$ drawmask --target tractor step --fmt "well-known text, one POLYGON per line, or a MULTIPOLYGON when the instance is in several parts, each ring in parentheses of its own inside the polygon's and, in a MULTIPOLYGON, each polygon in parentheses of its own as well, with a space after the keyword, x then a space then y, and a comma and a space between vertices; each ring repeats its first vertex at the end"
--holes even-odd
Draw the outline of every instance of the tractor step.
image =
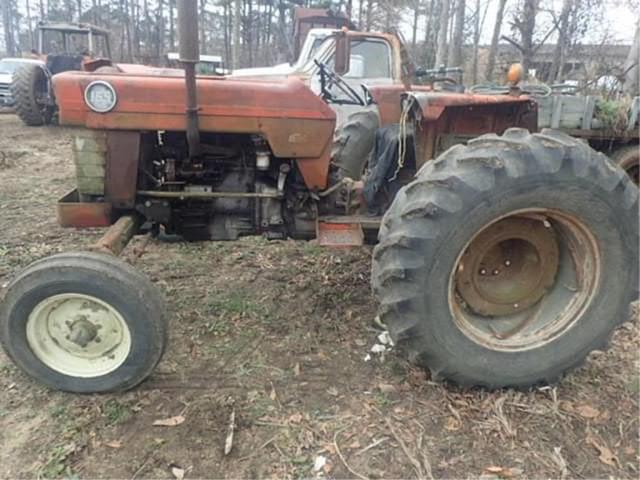
POLYGON ((364 229, 377 229, 380 223, 381 217, 369 217, 368 216, 332 216, 320 217, 317 222, 317 238, 319 245, 333 247, 348 247, 359 246, 364 243, 364 229))

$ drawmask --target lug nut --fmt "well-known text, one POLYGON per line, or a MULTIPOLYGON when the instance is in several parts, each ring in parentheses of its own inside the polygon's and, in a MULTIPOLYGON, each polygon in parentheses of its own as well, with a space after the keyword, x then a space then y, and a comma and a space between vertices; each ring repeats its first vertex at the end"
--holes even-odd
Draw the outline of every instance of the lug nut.
POLYGON ((519 309, 519 304, 517 303, 516 303, 512 306, 517 309, 518 307, 519 309))
POLYGON ((486 269, 482 268, 481 270, 480 268, 479 274, 483 276, 486 275, 487 272, 486 269))
POLYGON ((504 265, 508 267, 511 265, 511 261, 509 260, 505 260, 504 265))
POLYGON ((499 274, 501 272, 497 269, 494 269, 492 273, 494 276, 499 274))

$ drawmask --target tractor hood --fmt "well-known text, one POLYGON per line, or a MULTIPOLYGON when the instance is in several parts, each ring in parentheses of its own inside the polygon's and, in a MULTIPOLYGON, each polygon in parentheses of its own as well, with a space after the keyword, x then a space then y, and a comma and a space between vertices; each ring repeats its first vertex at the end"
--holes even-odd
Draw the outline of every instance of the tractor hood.
POLYGON ((12 74, 8 73, 0 73, 0 84, 10 84, 12 81, 12 74))
MULTIPOLYGON (((199 128, 201 132, 241 133, 262 135, 268 142, 274 155, 284 158, 308 159, 312 160, 322 158, 321 162, 299 162, 302 173, 308 183, 324 188, 336 117, 332 109, 298 78, 290 76, 281 82, 243 80, 226 77, 197 77, 197 85, 199 128)), ((53 76, 53 86, 59 108, 60 124, 105 130, 186 131, 186 120, 184 100, 186 93, 183 75, 151 75, 152 69, 137 74, 113 73, 66 72, 53 76), (104 82, 112 88, 116 96, 115 106, 104 114, 91 109, 85 100, 85 91, 90 84, 97 81, 104 82)))

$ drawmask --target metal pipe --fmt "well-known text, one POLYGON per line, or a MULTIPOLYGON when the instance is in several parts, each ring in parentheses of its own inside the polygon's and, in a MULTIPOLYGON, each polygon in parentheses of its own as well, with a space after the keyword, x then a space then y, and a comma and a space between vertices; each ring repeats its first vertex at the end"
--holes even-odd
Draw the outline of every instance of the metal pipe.
POLYGON ((156 198, 182 199, 199 198, 207 199, 210 198, 282 198, 278 193, 266 193, 244 192, 183 192, 185 191, 178 192, 156 191, 140 190, 142 191, 137 191, 137 195, 156 198))
POLYGON ((101 238, 96 243, 92 245, 91 249, 118 256, 124 249, 128 243, 138 230, 139 224, 139 217, 131 215, 121 216, 114 224, 113 223, 101 238))
POLYGON ((201 153, 201 149, 199 129, 198 110, 196 75, 195 71, 196 65, 199 61, 198 30, 198 21, 197 2, 193 0, 178 0, 177 5, 178 14, 179 60, 182 64, 185 72, 186 104, 186 133, 189 150, 189 158, 198 157, 201 153))

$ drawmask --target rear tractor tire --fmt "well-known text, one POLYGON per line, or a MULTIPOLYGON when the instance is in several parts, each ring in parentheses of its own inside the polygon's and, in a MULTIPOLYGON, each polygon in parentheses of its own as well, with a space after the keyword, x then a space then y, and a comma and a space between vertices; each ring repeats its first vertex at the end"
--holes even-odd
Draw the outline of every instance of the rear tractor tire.
POLYGON ((636 185, 640 185, 640 145, 628 145, 619 148, 614 151, 610 157, 612 161, 625 171, 636 185))
POLYGON ((15 103, 14 107, 17 114, 26 126, 41 126, 51 123, 54 111, 54 107, 49 105, 47 97, 49 89, 49 79, 45 71, 39 65, 27 63, 19 67, 15 72, 11 86, 11 93, 15 103))
POLYGON ((638 298, 638 189, 624 172, 587 145, 564 134, 548 130, 536 135, 521 129, 510 129, 501 137, 491 133, 451 149, 419 170, 415 180, 400 190, 382 222, 372 268, 373 289, 381 304, 380 315, 400 349, 414 362, 431 370, 432 378, 491 388, 529 386, 553 382, 580 364, 591 350, 604 349, 614 328, 629 318, 629 304, 638 298))
POLYGON ((106 392, 130 389, 148 377, 161 358, 166 344, 167 326, 163 301, 157 289, 149 280, 123 261, 105 254, 85 252, 54 255, 33 263, 10 283, 0 309, 0 340, 9 357, 27 374, 49 387, 70 392, 83 393, 106 392))

